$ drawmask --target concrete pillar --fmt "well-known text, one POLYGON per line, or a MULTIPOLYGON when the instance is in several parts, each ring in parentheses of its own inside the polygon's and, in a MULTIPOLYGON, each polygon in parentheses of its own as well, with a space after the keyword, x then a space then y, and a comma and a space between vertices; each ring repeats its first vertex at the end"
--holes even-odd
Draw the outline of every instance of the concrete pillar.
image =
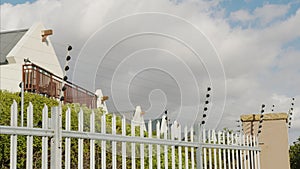
MULTIPOLYGON (((287 124, 286 124, 288 116, 286 113, 271 113, 269 114, 264 114, 261 132, 258 136, 259 141, 259 145, 261 149, 261 157, 260 159, 261 169, 290 169, 289 156, 288 133, 287 124)), ((249 134, 257 136, 258 132, 258 127, 260 119, 260 114, 250 114, 246 115, 241 115, 241 119, 243 126, 243 130, 245 134, 249 134)))

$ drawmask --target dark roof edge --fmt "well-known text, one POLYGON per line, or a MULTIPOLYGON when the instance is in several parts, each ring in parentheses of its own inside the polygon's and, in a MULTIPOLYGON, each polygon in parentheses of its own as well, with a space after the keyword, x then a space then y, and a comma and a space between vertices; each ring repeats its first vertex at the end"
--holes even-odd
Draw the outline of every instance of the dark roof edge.
POLYGON ((20 29, 16 30, 12 30, 4 31, 0 32, 0 34, 11 33, 18 32, 22 32, 30 30, 28 29, 20 29))

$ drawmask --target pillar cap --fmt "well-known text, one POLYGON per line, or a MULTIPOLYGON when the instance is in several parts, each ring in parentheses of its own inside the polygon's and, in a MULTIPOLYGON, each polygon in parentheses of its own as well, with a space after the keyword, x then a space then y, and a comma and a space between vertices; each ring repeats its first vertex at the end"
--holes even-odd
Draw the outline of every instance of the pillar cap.
MULTIPOLYGON (((264 114, 263 120, 264 118, 265 122, 267 120, 287 120, 288 116, 287 113, 267 113, 269 114, 264 114)), ((242 122, 256 121, 260 121, 260 118, 261 114, 249 114, 245 115, 241 115, 240 118, 242 122)))

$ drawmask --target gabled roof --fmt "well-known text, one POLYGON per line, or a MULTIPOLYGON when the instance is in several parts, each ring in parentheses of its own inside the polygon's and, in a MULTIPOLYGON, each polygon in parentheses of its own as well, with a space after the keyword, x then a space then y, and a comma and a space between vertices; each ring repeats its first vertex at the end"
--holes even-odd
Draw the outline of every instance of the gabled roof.
POLYGON ((8 62, 6 58, 8 54, 15 46, 28 30, 29 29, 20 29, 22 30, 18 30, 10 31, 0 32, 0 65, 4 64, 8 64, 8 62))

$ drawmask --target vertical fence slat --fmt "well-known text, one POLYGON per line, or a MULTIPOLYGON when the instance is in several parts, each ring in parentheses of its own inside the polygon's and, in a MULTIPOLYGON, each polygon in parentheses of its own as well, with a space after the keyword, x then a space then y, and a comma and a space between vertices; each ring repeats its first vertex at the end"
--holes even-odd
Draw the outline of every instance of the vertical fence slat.
MULTIPOLYGON (((161 145, 157 144, 157 168, 160 169, 161 168, 161 164, 160 151, 160 146, 161 145)), ((157 135, 157 139, 160 139, 160 125, 159 120, 156 125, 157 135)))
MULTIPOLYGON (((226 155, 226 149, 223 149, 223 156, 224 160, 223 161, 224 169, 228 168, 227 167, 227 163, 226 158, 227 160, 226 155)), ((226 136, 226 133, 224 132, 222 132, 222 144, 225 145, 226 145, 226 138, 225 140, 226 136)))
MULTIPOLYGON (((242 150, 239 150, 240 162, 240 169, 243 169, 243 154, 242 150)), ((243 140, 242 136, 244 136, 240 133, 239 137, 239 141, 238 145, 241 146, 242 146, 242 138, 243 140)))
MULTIPOLYGON (((136 163, 135 159, 136 161, 135 146, 136 144, 135 143, 131 143, 131 158, 132 162, 131 160, 132 164, 132 169, 135 169, 136 167, 136 163)), ((135 135, 135 124, 134 126, 133 122, 131 122, 131 136, 134 137, 135 135)))
MULTIPOLYGON (((227 149, 227 151, 228 159, 227 157, 228 163, 228 169, 231 169, 231 162, 230 149, 227 149)), ((227 133, 227 145, 230 145, 231 144, 230 137, 230 133, 227 133)))
MULTIPOLYGON (((215 147, 213 151, 214 151, 214 168, 217 169, 217 153, 215 147)), ((214 129, 212 132, 213 145, 214 144, 216 144, 216 133, 214 129)))
MULTIPOLYGON (((203 148, 204 156, 204 161, 203 159, 204 163, 204 169, 207 169, 207 149, 205 148, 203 148)), ((202 133, 203 137, 203 143, 206 143, 206 131, 203 127, 203 135, 202 133)))
MULTIPOLYGON (((250 155, 251 159, 250 157, 251 161, 251 167, 254 168, 255 168, 254 165, 254 151, 252 150, 250 150, 250 155)), ((250 145, 248 146, 253 147, 253 138, 251 134, 250 137, 250 145)))
MULTIPOLYGON (((188 159, 189 161, 188 156, 188 147, 185 147, 185 169, 188 169, 189 168, 188 163, 188 159)), ((184 129, 185 138, 185 142, 188 142, 188 129, 186 125, 184 129)))
MULTIPOLYGON (((234 157, 235 157, 234 149, 231 150, 232 164, 232 168, 234 169, 235 167, 235 161, 234 157)), ((234 140, 233 133, 231 133, 231 145, 234 145, 234 140)))
MULTIPOLYGON (((95 140, 91 139, 90 142, 90 169, 94 169, 95 167, 95 140)), ((95 133, 95 114, 93 110, 92 111, 90 115, 90 131, 91 133, 95 133)))
MULTIPOLYGON (((112 168, 115 169, 117 168, 117 152, 116 141, 112 141, 112 168)), ((112 129, 112 134, 115 135, 116 135, 116 116, 117 115, 113 114, 112 119, 112 127, 111 125, 112 129)))
MULTIPOLYGON (((212 169, 212 153, 211 148, 208 149, 209 159, 209 169, 212 169)), ((210 129, 208 132, 208 141, 210 145, 212 140, 211 139, 212 136, 211 135, 212 131, 210 129)))
MULTIPOLYGON (((250 154, 249 150, 247 150, 247 154, 248 160, 247 158, 248 169, 251 169, 250 166, 251 165, 250 160, 250 154)), ((249 136, 247 136, 246 143, 247 146, 249 146, 249 136)))
MULTIPOLYGON (((255 152, 257 152, 257 160, 258 168, 256 169, 260 169, 260 151, 259 150, 255 152)), ((259 146, 259 140, 257 136, 256 139, 256 145, 259 146)))
MULTIPOLYGON (((236 154, 236 159, 235 157, 236 161, 236 168, 239 169, 240 169, 240 165, 239 156, 239 150, 235 150, 236 154)), ((238 145, 239 143, 238 139, 238 135, 236 133, 235 136, 235 144, 238 145)))
MULTIPOLYGON (((255 165, 254 163, 254 168, 257 169, 258 168, 257 161, 257 154, 255 150, 254 152, 254 161, 255 165)), ((253 136, 253 147, 256 147, 256 138, 257 137, 253 136)))
MULTIPOLYGON (((122 169, 126 169, 126 142, 122 142, 122 169)), ((122 118, 122 136, 126 136, 126 120, 124 116, 122 118)))
MULTIPOLYGON (((71 151, 71 145, 70 138, 65 138, 65 167, 66 169, 70 169, 71 159, 70 155, 71 151)), ((68 131, 72 130, 71 129, 71 111, 69 107, 66 112, 65 130, 68 131)))
MULTIPOLYGON (((175 147, 173 144, 171 147, 171 157, 172 169, 175 169, 175 147)), ((175 133, 175 126, 176 125, 172 124, 171 129, 171 140, 174 140, 175 136, 174 137, 175 133)))
MULTIPOLYGON (((83 169, 83 139, 79 138, 78 141, 78 167, 79 169, 83 169)), ((78 130, 79 132, 83 132, 83 111, 81 108, 78 114, 78 130)))
MULTIPOLYGON (((32 169, 33 165, 33 136, 28 135, 27 138, 27 145, 26 166, 27 169, 32 169)), ((33 128, 33 106, 31 102, 29 102, 29 106, 27 108, 27 127, 29 128, 33 128)))
MULTIPOLYGON (((105 169, 106 167, 106 141, 102 140, 101 143, 101 165, 102 167, 100 168, 105 169)), ((106 114, 105 112, 102 116, 101 127, 101 132, 102 134, 106 134, 106 114)))
MULTIPOLYGON (((247 150, 245 150, 243 151, 244 163, 244 169, 247 169, 247 156, 246 158, 247 154, 247 150)), ((246 146, 246 139, 245 135, 243 135, 242 140, 243 146, 246 146)))
MULTIPOLYGON (((140 145, 140 163, 141 167, 139 168, 144 169, 145 165, 144 158, 145 155, 144 150, 144 145, 142 142, 140 145)), ((144 136, 144 125, 142 125, 144 124, 140 125, 140 137, 143 138, 144 136)))
MULTIPOLYGON (((42 137, 42 169, 47 169, 48 167, 48 137, 42 137)), ((42 129, 48 129, 48 108, 45 103, 43 110, 42 111, 42 129)))
POLYGON ((54 135, 51 139, 51 169, 54 168, 61 168, 61 155, 62 137, 62 110, 60 106, 56 106, 58 107, 52 107, 51 110, 51 127, 54 131, 54 135))
MULTIPOLYGON (((195 167, 194 151, 194 147, 191 147, 191 168, 194 169, 195 167)), ((194 131, 193 127, 191 127, 190 134, 191 142, 194 142, 194 131)))
MULTIPOLYGON (((168 146, 166 145, 164 145, 164 159, 165 169, 168 169, 168 146)), ((164 139, 167 140, 167 137, 169 130, 167 125, 167 129, 164 133, 164 139)))
MULTIPOLYGON (((218 149, 218 153, 219 159, 218 157, 219 163, 218 162, 219 165, 219 169, 222 169, 222 164, 221 151, 223 149, 220 149, 222 148, 218 149)), ((218 132, 217 139, 218 144, 222 145, 221 144, 221 132, 218 132)))
MULTIPOLYGON (((17 135, 11 135, 10 138, 10 169, 16 169, 17 161, 17 135)), ((11 119, 10 126, 13 127, 17 127, 18 114, 18 110, 16 101, 14 100, 12 105, 11 106, 11 119)))
MULTIPOLYGON (((152 144, 147 145, 149 146, 149 169, 152 169, 153 168, 153 164, 151 163, 153 163, 152 154, 152 144)), ((152 123, 151 119, 148 123, 148 137, 151 138, 152 138, 152 123)))

